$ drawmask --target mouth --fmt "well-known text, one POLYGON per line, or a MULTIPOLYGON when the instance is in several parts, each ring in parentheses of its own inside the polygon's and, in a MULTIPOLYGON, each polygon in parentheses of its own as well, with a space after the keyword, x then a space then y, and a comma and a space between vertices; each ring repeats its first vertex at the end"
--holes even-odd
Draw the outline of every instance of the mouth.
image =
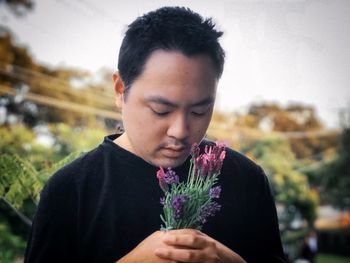
POLYGON ((187 153, 187 147, 183 146, 173 146, 169 147, 164 147, 162 150, 164 155, 169 158, 178 158, 182 156, 187 153))

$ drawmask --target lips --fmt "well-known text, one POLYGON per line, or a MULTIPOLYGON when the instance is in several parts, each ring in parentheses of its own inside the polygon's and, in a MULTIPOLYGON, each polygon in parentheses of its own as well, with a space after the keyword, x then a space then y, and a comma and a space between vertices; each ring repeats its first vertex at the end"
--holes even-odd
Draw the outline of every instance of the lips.
POLYGON ((173 146, 175 147, 167 147, 163 148, 164 155, 167 157, 174 158, 180 157, 186 153, 186 147, 182 146, 181 147, 177 147, 173 146))

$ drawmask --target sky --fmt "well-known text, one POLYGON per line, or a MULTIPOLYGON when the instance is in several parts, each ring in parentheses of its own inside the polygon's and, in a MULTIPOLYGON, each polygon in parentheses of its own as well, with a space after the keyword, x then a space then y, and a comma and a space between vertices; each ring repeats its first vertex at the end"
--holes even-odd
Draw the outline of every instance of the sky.
POLYGON ((221 43, 226 53, 226 60, 224 72, 219 84, 216 106, 218 110, 229 111, 245 111, 252 103, 273 102, 285 106, 291 103, 302 103, 315 108, 319 117, 328 128, 336 128, 339 124, 338 111, 350 107, 350 1, 346 0, 175 0, 130 0, 126 1, 112 0, 36 0, 34 10, 21 19, 15 18, 2 6, 0 6, 0 23, 9 27, 15 34, 18 42, 28 47, 38 62, 51 66, 70 66, 95 72, 104 67, 116 70, 119 48, 127 25, 137 17, 147 12, 166 5, 186 6, 206 17, 212 17, 218 28, 224 32, 221 43))

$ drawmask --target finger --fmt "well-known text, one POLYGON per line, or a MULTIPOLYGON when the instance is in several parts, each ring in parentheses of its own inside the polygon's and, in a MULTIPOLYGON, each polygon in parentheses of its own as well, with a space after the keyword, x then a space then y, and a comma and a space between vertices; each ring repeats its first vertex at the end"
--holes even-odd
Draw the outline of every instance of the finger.
POLYGON ((193 249, 199 249, 204 248, 208 245, 208 241, 203 236, 194 234, 192 233, 189 233, 185 234, 169 234, 164 236, 163 238, 163 242, 168 245, 182 247, 187 247, 193 249))
POLYGON ((179 262, 202 262, 203 260, 203 256, 201 250, 192 249, 188 249, 168 248, 159 248, 154 251, 155 255, 163 259, 169 260, 173 260, 179 262))
POLYGON ((174 229, 176 230, 172 230, 165 232, 168 234, 190 234, 205 235, 205 234, 200 231, 196 229, 174 229))

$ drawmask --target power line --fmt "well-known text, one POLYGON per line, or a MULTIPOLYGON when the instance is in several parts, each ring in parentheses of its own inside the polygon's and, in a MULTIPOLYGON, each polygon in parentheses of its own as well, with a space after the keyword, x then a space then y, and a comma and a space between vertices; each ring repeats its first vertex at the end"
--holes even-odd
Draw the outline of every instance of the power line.
MULTIPOLYGON (((25 81, 36 80, 40 81, 40 84, 49 89, 58 91, 63 92, 70 96, 81 97, 81 92, 84 91, 84 96, 91 99, 97 103, 102 104, 108 106, 114 105, 114 96, 109 95, 105 93, 101 93, 98 95, 91 90, 81 89, 80 91, 72 89, 71 86, 67 85, 67 81, 54 77, 35 71, 24 68, 16 65, 10 64, 0 63, 0 73, 10 76, 18 80, 25 81)), ((87 86, 90 88, 92 86, 87 86)))
POLYGON ((114 18, 116 17, 111 17, 105 10, 99 7, 98 7, 89 1, 85 0, 78 0, 79 2, 83 4, 90 9, 94 13, 100 14, 102 16, 111 22, 112 22, 114 26, 116 23, 121 25, 124 24, 121 20, 114 18))
POLYGON ((98 15, 102 17, 115 26, 118 25, 122 26, 124 23, 122 21, 111 16, 104 10, 100 8, 88 1, 84 0, 80 0, 75 2, 73 1, 59 0, 54 0, 59 3, 67 9, 79 15, 82 15, 88 18, 95 17, 93 16, 98 15), (86 10, 90 11, 90 13, 86 12, 86 10))
MULTIPOLYGON (((289 139, 293 138, 297 139, 299 138, 316 137, 320 137, 329 135, 334 134, 340 134, 342 130, 338 129, 336 130, 324 130, 304 131, 287 132, 279 131, 275 131, 274 134, 278 135, 276 136, 281 136, 289 139)), ((219 121, 212 120, 212 121, 209 127, 210 130, 216 132, 214 131, 228 132, 232 133, 232 129, 231 128, 236 126, 232 125, 231 127, 221 128, 223 127, 217 127, 221 125, 219 121)), ((250 129, 256 131, 258 130, 256 129, 250 129)), ((240 128, 237 125, 236 128, 240 128)))
MULTIPOLYGON (((121 120, 121 116, 120 112, 115 112, 83 105, 78 104, 73 102, 65 101, 50 97, 31 93, 22 94, 24 98, 37 103, 62 109, 81 113, 99 116, 106 118, 117 120, 121 120)), ((17 95, 17 93, 10 87, 4 85, 0 85, 0 92, 3 93, 13 95, 17 95)))
POLYGON ((58 0, 54 0, 63 6, 67 9, 68 9, 72 12, 79 15, 82 15, 88 18, 91 18, 91 16, 87 14, 88 13, 82 11, 81 8, 78 8, 75 6, 71 4, 75 2, 73 1, 58 0))

